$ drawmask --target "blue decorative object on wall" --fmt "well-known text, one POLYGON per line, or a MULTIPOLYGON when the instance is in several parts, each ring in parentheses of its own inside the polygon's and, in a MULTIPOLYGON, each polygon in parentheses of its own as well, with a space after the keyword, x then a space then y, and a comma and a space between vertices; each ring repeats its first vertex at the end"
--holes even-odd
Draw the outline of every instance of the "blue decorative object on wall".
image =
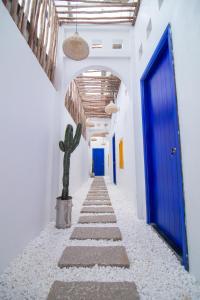
POLYGON ((172 48, 171 29, 170 24, 166 29, 146 69, 141 79, 142 106, 143 112, 143 128, 145 169, 146 183, 147 217, 147 223, 152 224, 156 229, 182 258, 182 262, 187 270, 188 268, 188 255, 186 231, 185 220, 185 213, 182 172, 181 155, 177 104, 175 80, 174 63, 172 48))
POLYGON ((95 176, 104 176, 104 148, 93 148, 93 163, 95 176))

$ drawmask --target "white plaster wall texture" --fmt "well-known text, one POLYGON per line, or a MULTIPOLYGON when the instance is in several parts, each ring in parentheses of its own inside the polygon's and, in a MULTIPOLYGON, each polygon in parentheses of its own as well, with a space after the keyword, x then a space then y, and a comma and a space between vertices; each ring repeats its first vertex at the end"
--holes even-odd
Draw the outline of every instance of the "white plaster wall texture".
MULTIPOLYGON (((115 134, 116 150, 116 171, 117 185, 121 190, 134 204, 135 208, 135 212, 137 213, 136 192, 135 164, 135 155, 134 148, 135 150, 134 139, 133 114, 133 110, 132 101, 130 97, 126 86, 122 83, 119 91, 116 103, 120 110, 112 116, 111 131, 111 137, 115 134), (124 151, 124 169, 120 169, 119 164, 119 143, 121 139, 123 139, 124 151)), ((110 166, 110 170, 111 178, 113 178, 113 165, 111 162, 110 166)), ((112 147, 110 147, 110 155, 112 159, 112 147)))
MULTIPOLYGON (((1 237, 0 250, 0 274, 11 260, 23 250, 27 243, 37 236, 54 214, 55 199, 59 194, 59 177, 62 157, 57 143, 63 136, 64 126, 68 122, 73 123, 64 107, 64 100, 56 98, 58 94, 46 75, 2 3, 0 1, 0 18, 3 25, 0 29, 1 44, 0 51, 0 80, 1 84, 0 95, 1 106, 0 115, 0 134, 1 140, 0 163, 0 179, 1 183, 0 196, 0 233, 1 237), (61 115, 65 113, 66 117, 61 115)), ((86 143, 82 140, 76 154, 72 156, 71 171, 71 187, 72 193, 87 179, 86 172, 78 172, 84 165, 87 169, 87 150, 86 143)))
POLYGON ((141 106, 140 87, 140 79, 149 60, 165 29, 169 22, 171 25, 174 54, 177 96, 179 115, 182 156, 184 187, 186 211, 186 217, 189 253, 190 270, 200 281, 200 261, 199 257, 200 249, 200 242, 198 230, 200 223, 199 219, 200 203, 200 192, 199 188, 200 168, 200 158, 199 153, 200 137, 199 133, 200 123, 199 113, 200 109, 199 93, 200 79, 199 75, 200 63, 199 57, 200 49, 200 1, 194 0, 189 3, 185 0, 179 0, 175 1, 171 0, 164 1, 159 10, 158 1, 152 0, 142 0, 141 6, 135 28, 135 42, 136 48, 135 55, 136 59, 135 88, 134 93, 135 105, 134 116, 137 146, 136 150, 137 156, 136 162, 137 168, 137 189, 139 206, 141 202, 143 208, 145 208, 145 193, 143 184, 144 180, 142 133, 141 106), (152 31, 147 39, 146 28, 150 18, 152 23, 152 31), (138 50, 142 42, 143 48, 143 53, 141 58, 139 58, 138 50))
POLYGON ((0 173, 1 186, 0 195, 1 200, 0 207, 0 231, 1 239, 0 248, 1 255, 0 260, 0 272, 4 269, 8 262, 18 254, 31 239, 38 235, 50 218, 52 196, 51 191, 56 189, 57 181, 51 187, 51 173, 53 169, 52 165, 54 134, 54 125, 52 121, 54 115, 54 111, 58 109, 55 99, 55 90, 32 53, 26 42, 19 32, 2 3, 0 3, 0 18, 3 25, 0 29, 1 42, 0 53, 0 71, 1 93, 0 128, 1 143, 0 160, 1 164, 0 173))
MULTIPOLYGON (((130 35, 132 31, 131 27, 122 26, 112 27, 108 29, 103 26, 96 26, 90 29, 86 26, 80 26, 78 29, 80 35, 85 38, 88 43, 90 47, 90 54, 88 58, 82 61, 74 61, 64 56, 62 50, 62 46, 63 40, 74 33, 74 27, 67 27, 63 26, 60 30, 59 34, 58 45, 58 65, 57 70, 58 76, 62 82, 61 85, 62 87, 63 95, 65 95, 67 91, 68 86, 72 80, 78 76, 81 72, 85 71, 89 68, 97 68, 110 70, 113 74, 119 77, 126 85, 129 89, 130 83, 130 78, 129 74, 130 66, 130 58, 132 51, 130 44, 130 35), (112 50, 112 42, 118 39, 123 41, 123 48, 119 50, 112 50), (103 44, 103 49, 92 49, 91 47, 93 40, 102 40, 103 44)), ((61 84, 59 82, 58 81, 57 85, 61 84)))

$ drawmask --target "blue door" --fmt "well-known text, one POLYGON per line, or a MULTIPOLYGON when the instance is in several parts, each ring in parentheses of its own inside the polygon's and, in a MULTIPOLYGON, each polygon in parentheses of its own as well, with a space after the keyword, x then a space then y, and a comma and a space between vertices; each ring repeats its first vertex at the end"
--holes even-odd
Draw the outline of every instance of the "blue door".
POLYGON ((104 148, 93 148, 93 163, 95 176, 104 176, 104 148))
POLYGON ((148 223, 152 224, 182 258, 184 266, 188 268, 186 232, 185 228, 183 187, 179 133, 178 115, 177 108, 175 80, 171 42, 171 28, 168 26, 141 80, 143 112, 144 146, 145 158, 146 183, 147 201, 147 219, 148 223))
POLYGON ((113 181, 116 185, 116 157, 115 142, 115 135, 113 135, 112 142, 112 147, 113 161, 113 181))

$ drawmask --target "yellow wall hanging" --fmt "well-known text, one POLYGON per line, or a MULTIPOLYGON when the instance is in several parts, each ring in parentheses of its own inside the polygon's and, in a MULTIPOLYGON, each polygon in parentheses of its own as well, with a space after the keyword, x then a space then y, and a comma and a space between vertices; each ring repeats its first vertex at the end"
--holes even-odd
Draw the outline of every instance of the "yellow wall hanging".
POLYGON ((120 169, 124 169, 124 150, 123 147, 124 149, 123 145, 124 147, 123 143, 123 139, 121 139, 119 143, 119 167, 120 169))

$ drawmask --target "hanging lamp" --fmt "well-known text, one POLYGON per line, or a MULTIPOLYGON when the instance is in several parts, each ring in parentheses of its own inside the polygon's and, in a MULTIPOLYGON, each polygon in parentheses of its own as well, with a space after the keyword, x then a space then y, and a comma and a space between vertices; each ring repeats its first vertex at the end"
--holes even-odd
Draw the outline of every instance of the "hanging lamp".
POLYGON ((95 127, 95 123, 91 122, 88 118, 86 121, 86 127, 91 127, 89 128, 94 127, 95 127))
POLYGON ((89 54, 89 48, 88 44, 83 38, 79 36, 77 29, 77 5, 76 7, 76 30, 74 34, 68 38, 64 40, 63 45, 63 51, 65 55, 73 60, 80 61, 87 58, 89 54))
POLYGON ((101 144, 102 146, 106 146, 106 142, 104 138, 103 139, 103 140, 101 144))
POLYGON ((110 115, 113 113, 115 113, 119 111, 119 109, 116 104, 112 101, 110 101, 110 103, 106 106, 105 107, 105 112, 110 115))
POLYGON ((97 141, 97 138, 93 137, 92 136, 91 141, 97 141))

